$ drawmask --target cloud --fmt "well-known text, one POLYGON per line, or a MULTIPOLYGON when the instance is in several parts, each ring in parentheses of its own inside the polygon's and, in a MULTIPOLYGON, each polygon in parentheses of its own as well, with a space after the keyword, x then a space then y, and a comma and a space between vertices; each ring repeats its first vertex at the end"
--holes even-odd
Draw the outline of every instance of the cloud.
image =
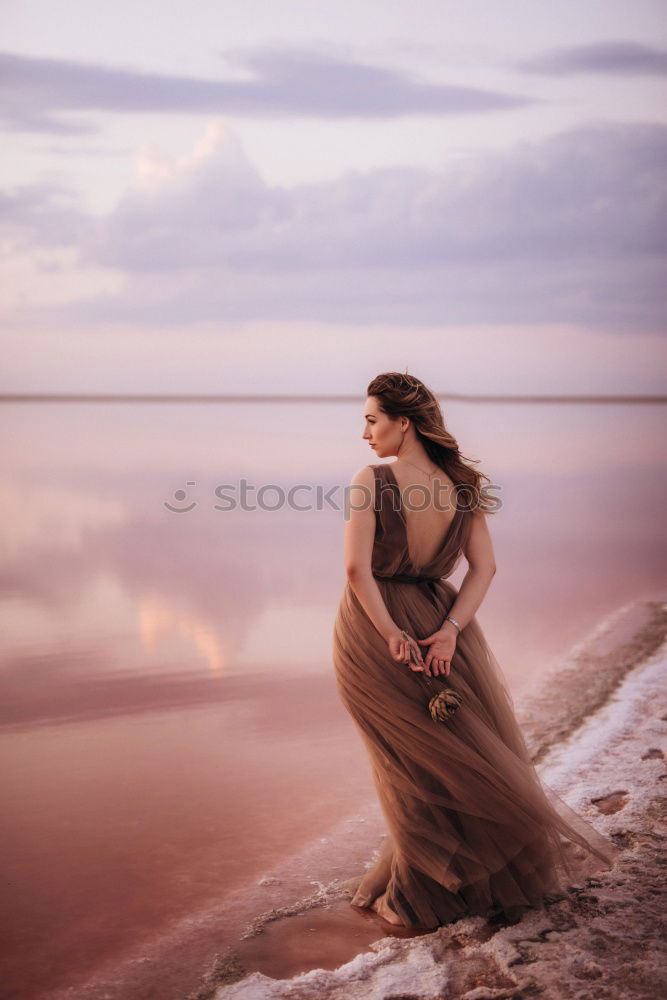
POLYGON ((57 117, 58 113, 85 112, 235 114, 250 116, 313 116, 321 118, 387 118, 417 114, 444 115, 500 111, 537 103, 533 98, 474 88, 423 82, 404 72, 368 64, 330 54, 300 49, 252 49, 231 51, 228 60, 254 73, 254 79, 204 79, 112 68, 76 61, 0 53, 0 72, 3 78, 0 117, 14 130, 62 133, 94 131, 94 125, 85 121, 68 121, 57 117))
POLYGON ((85 230, 90 228, 90 218, 80 206, 78 198, 74 192, 62 185, 42 183, 23 184, 10 193, 0 191, 0 217, 2 221, 2 234, 12 250, 38 245, 48 247, 75 245, 84 235, 85 230))
POLYGON ((90 323, 100 319, 160 325, 205 320, 311 320, 376 323, 572 323, 618 330, 652 332, 664 330, 664 288, 667 250, 667 127, 662 125, 602 123, 579 127, 535 143, 522 143, 507 153, 484 154, 436 171, 404 167, 347 173, 337 179, 285 188, 266 184, 253 168, 231 130, 215 124, 189 158, 176 162, 144 153, 138 181, 107 217, 90 219, 77 244, 82 264, 112 268, 127 276, 121 293, 96 297, 54 311, 71 322, 90 323))
POLYGON ((664 254, 667 250, 665 165, 667 161, 667 128, 663 126, 602 124, 577 128, 539 142, 522 144, 508 153, 479 156, 436 172, 414 167, 383 168, 363 173, 351 171, 332 181, 302 184, 292 189, 268 186, 249 163, 233 133, 224 126, 213 126, 193 157, 177 165, 141 161, 142 184, 127 194, 105 220, 90 231, 85 253, 91 261, 135 272, 183 271, 206 267, 228 267, 242 271, 306 272, 339 267, 414 269, 433 266, 494 264, 515 259, 533 262, 592 256, 606 259, 641 254, 664 254))
POLYGON ((667 50, 631 42, 619 41, 559 48, 518 63, 515 67, 522 72, 558 76, 566 76, 578 74, 605 74, 635 76, 648 75, 667 75, 667 50))

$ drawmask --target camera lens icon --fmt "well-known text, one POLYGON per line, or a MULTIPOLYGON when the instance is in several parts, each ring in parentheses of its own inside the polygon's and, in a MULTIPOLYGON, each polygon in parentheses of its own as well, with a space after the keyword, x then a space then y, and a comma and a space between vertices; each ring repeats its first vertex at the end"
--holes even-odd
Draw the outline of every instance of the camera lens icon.
MULTIPOLYGON (((185 513, 190 511, 197 505, 196 501, 192 501, 188 506, 174 506, 167 501, 164 501, 164 506, 170 511, 178 513, 185 513)), ((187 499, 187 490, 179 489, 173 493, 174 500, 181 504, 187 499)), ((193 481, 186 482, 186 486, 195 486, 197 482, 193 481)))

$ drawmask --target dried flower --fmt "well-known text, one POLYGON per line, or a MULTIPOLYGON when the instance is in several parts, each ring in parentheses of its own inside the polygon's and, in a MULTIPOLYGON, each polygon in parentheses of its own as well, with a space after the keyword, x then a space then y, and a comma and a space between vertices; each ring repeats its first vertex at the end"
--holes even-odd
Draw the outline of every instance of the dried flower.
POLYGON ((429 710, 432 717, 435 721, 445 722, 459 707, 462 701, 461 697, 458 692, 451 688, 445 688, 435 695, 429 700, 429 710))

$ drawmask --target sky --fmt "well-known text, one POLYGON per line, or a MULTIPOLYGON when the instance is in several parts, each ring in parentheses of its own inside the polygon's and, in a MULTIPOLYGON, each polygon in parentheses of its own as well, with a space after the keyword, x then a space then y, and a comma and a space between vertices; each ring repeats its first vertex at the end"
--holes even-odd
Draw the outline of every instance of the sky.
POLYGON ((414 0, 187 2, 0 1, 3 154, 0 170, 3 371, 0 392, 359 392, 379 371, 407 369, 438 391, 481 393, 664 393, 667 115, 667 9, 661 0, 561 0, 557 2, 414 0))

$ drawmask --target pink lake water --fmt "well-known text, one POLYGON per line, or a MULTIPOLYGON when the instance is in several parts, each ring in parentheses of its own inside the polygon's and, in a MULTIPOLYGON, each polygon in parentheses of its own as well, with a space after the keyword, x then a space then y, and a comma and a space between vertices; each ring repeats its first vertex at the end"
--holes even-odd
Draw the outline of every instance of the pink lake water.
MULTIPOLYGON (((361 439, 363 402, 358 405, 4 404, 4 449, 0 738, 2 766, 4 891, 2 905, 3 997, 123 996, 116 969, 139 969, 129 996, 178 1000, 197 984, 200 972, 263 903, 262 877, 285 870, 308 884, 320 871, 314 847, 330 843, 333 828, 346 832, 350 855, 364 857, 368 846, 356 821, 376 798, 361 742, 336 696, 330 655, 333 620, 345 580, 342 561, 343 489, 359 466, 377 461, 361 439), (238 500, 241 480, 264 491, 265 509, 223 509, 219 486, 238 500), (279 492, 296 486, 297 510, 279 502, 279 492), (164 940, 188 942, 155 960, 164 940), (318 487, 338 508, 316 500, 318 487)), ((658 464, 664 411, 655 405, 447 405, 445 417, 461 447, 500 486, 503 509, 489 521, 499 570, 477 616, 516 694, 616 607, 664 589, 664 472, 658 464)), ((451 580, 460 585, 464 564, 451 580)))

